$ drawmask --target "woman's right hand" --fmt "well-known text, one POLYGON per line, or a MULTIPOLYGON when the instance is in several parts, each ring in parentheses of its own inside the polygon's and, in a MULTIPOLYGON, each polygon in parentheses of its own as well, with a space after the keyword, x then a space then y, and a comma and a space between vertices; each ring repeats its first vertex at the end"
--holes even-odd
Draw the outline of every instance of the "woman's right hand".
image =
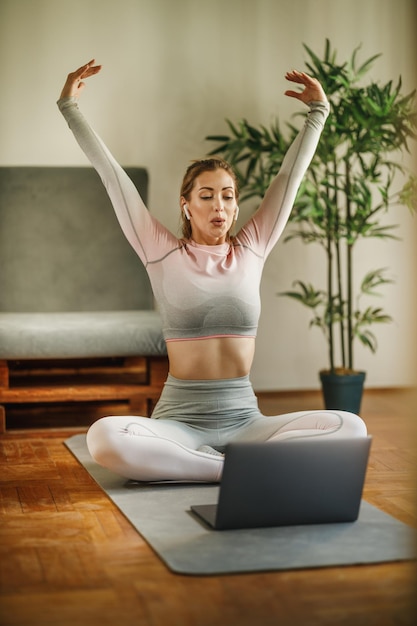
POLYGON ((94 65, 95 61, 93 58, 92 60, 68 75, 67 79, 60 95, 60 98, 71 97, 79 97, 85 85, 83 80, 98 73, 101 69, 102 65, 94 65))

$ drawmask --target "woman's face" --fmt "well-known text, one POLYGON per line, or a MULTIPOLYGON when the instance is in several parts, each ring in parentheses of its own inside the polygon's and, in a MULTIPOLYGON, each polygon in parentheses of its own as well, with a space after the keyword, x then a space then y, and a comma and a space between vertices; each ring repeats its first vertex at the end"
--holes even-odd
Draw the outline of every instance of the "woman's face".
POLYGON ((234 182, 231 176, 223 169, 219 169, 212 171, 206 171, 200 174, 195 180, 189 201, 181 198, 182 208, 186 204, 190 218, 190 222, 192 233, 192 238, 196 243, 206 245, 216 245, 225 243, 228 233, 234 222, 237 206, 234 182))

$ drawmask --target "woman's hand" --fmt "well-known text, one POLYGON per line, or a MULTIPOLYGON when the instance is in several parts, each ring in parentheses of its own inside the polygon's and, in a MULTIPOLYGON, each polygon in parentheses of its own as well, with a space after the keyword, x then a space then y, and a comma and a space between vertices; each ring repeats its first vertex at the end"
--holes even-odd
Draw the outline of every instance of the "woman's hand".
POLYGON ((300 92, 289 90, 285 91, 285 95, 295 98, 307 104, 312 101, 327 101, 327 99, 323 89, 319 81, 302 72, 294 70, 286 73, 285 78, 290 81, 304 86, 304 90, 300 92))
POLYGON ((98 73, 101 69, 101 65, 94 65, 95 61, 93 58, 91 61, 69 74, 61 93, 60 98, 69 97, 79 97, 85 85, 83 80, 98 73))

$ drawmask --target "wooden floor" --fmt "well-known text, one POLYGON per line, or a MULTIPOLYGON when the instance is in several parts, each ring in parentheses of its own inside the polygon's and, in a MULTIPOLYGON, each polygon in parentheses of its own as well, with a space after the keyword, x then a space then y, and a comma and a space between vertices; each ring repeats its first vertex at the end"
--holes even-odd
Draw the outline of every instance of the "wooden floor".
MULTIPOLYGON (((72 431, 8 432, 0 441, 1 476, 0 481, 0 626, 280 626, 395 626, 415 624, 416 567, 413 561, 364 566, 209 577, 189 577, 171 573, 61 443, 72 431)), ((366 391, 361 412, 374 439, 364 493, 365 499, 407 524, 417 526, 415 502, 415 397, 406 390, 366 391)), ((260 394, 260 406, 265 413, 272 414, 305 408, 322 408, 319 393, 292 393, 288 394, 260 394)))

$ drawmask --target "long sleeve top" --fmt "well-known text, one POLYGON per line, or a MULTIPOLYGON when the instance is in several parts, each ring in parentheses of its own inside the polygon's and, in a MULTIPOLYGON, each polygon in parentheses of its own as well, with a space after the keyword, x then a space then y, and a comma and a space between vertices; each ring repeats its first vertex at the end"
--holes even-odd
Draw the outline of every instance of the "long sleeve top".
POLYGON ((69 97, 58 100, 58 106, 80 146, 100 176, 109 196, 123 232, 146 268, 162 318, 165 341, 189 340, 215 337, 256 336, 260 312, 260 282, 265 261, 281 235, 290 215, 300 183, 313 156, 329 110, 328 102, 314 101, 309 103, 309 112, 301 129, 289 148, 278 173, 272 182, 259 208, 230 242, 218 245, 201 245, 191 241, 185 242, 166 229, 146 208, 134 184, 81 113, 76 98, 69 97))

